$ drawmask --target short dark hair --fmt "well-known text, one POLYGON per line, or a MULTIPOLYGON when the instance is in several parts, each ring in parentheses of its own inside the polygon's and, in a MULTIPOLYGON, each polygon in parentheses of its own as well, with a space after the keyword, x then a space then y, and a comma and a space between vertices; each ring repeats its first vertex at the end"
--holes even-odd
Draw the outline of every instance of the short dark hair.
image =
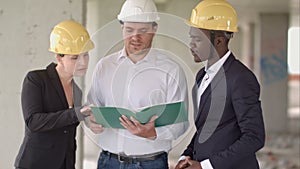
POLYGON ((213 34, 214 37, 218 37, 217 36, 226 38, 226 42, 228 45, 229 40, 233 37, 233 32, 224 31, 218 30, 210 30, 212 36, 213 34))

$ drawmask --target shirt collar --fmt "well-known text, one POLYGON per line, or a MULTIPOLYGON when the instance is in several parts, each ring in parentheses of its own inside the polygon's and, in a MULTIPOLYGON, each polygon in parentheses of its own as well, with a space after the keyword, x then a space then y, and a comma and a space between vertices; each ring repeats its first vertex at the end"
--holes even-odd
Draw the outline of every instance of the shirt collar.
POLYGON ((125 47, 119 52, 118 60, 117 58, 118 61, 123 61, 121 60, 126 59, 127 55, 126 52, 125 47))
MULTIPOLYGON (((144 62, 148 62, 147 61, 155 59, 155 54, 156 56, 155 52, 156 52, 152 47, 145 57, 141 60, 136 63, 144 62)), ((120 52, 117 60, 120 61, 124 60, 125 59, 129 59, 127 56, 127 54, 125 48, 125 46, 120 52)))
POLYGON ((213 74, 217 72, 222 66, 227 59, 231 53, 231 51, 229 51, 215 63, 208 68, 207 64, 205 67, 205 71, 209 74, 213 74))

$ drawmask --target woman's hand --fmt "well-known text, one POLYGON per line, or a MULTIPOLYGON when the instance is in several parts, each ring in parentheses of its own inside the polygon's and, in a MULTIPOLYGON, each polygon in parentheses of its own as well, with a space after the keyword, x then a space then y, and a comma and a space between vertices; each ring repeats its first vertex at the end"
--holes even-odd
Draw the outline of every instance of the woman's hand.
POLYGON ((104 127, 96 122, 96 120, 93 114, 91 114, 88 119, 88 125, 91 130, 96 134, 100 134, 101 133, 104 131, 104 127))

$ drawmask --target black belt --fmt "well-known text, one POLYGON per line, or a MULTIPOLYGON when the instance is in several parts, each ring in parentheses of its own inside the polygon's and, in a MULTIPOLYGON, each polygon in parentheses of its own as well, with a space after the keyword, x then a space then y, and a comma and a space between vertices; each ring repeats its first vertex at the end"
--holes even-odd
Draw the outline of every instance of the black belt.
POLYGON ((117 159, 121 162, 131 163, 140 162, 148 161, 152 161, 157 159, 163 155, 167 155, 167 153, 166 152, 162 152, 156 153, 152 155, 151 154, 147 155, 137 156, 129 156, 116 154, 106 151, 102 151, 103 154, 104 152, 104 154, 109 156, 110 157, 117 159))

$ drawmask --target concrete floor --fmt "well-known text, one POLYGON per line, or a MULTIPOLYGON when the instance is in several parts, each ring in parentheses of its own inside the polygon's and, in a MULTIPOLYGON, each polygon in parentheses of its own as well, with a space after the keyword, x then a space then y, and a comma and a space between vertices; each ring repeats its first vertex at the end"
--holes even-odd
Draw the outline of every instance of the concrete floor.
POLYGON ((299 91, 299 79, 297 80, 289 82, 289 98, 288 121, 288 131, 285 133, 267 133, 266 143, 265 147, 258 153, 258 157, 260 161, 261 169, 300 169, 300 127, 299 96, 300 98, 299 91))
MULTIPOLYGON (((261 169, 300 169, 300 123, 299 100, 299 81, 293 81, 288 83, 290 88, 289 93, 289 98, 288 123, 288 131, 284 133, 267 133, 266 144, 264 148, 257 153, 261 169)), ((102 150, 88 137, 85 133, 84 140, 84 157, 83 169, 96 169, 99 152, 102 150)), ((185 145, 178 144, 175 148, 176 150, 170 152, 169 158, 169 163, 170 169, 173 169, 181 152, 179 151, 184 149, 185 145)))

